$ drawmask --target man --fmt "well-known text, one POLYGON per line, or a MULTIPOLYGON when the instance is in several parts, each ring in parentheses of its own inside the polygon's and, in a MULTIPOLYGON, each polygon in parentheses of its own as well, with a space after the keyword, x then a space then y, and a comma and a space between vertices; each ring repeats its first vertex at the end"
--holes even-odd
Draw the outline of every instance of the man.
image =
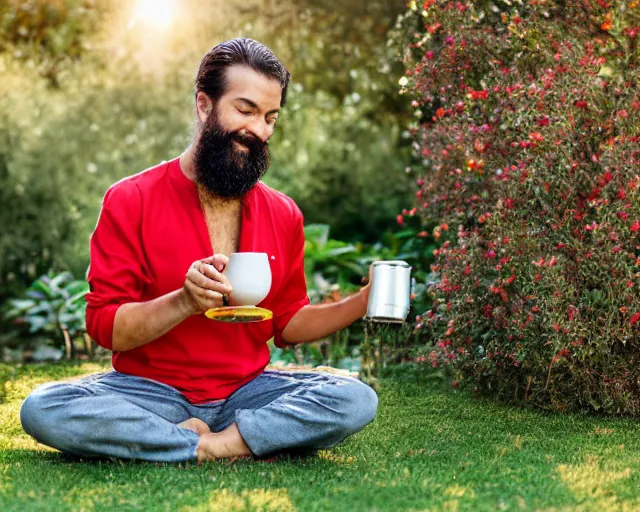
POLYGON ((106 192, 98 223, 91 239, 90 292, 87 296, 87 331, 96 342, 113 351, 113 371, 71 382, 46 384, 33 391, 20 408, 23 429, 41 443, 80 456, 106 456, 168 462, 252 456, 259 458, 285 452, 304 452, 331 447, 373 421, 377 406, 377 394, 358 380, 329 374, 264 371, 270 357, 266 342, 273 337, 278 347, 313 341, 344 328, 365 314, 370 286, 339 303, 310 305, 307 297, 303 260, 304 237, 302 213, 291 199, 259 182, 269 165, 268 143, 285 99, 290 74, 266 46, 246 38, 227 41, 213 48, 201 62, 195 83, 197 132, 192 145, 178 158, 117 182, 106 192), (242 324, 214 323, 202 313, 233 301, 233 290, 223 272, 231 252, 267 252, 273 277, 271 292, 260 305, 274 312, 273 320, 242 324))

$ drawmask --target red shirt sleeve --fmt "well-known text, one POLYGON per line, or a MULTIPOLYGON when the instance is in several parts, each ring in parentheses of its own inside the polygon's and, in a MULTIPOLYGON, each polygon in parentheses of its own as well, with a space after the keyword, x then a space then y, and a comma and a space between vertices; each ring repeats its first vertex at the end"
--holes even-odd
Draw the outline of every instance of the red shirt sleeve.
POLYGON ((274 342, 277 347, 282 348, 290 345, 285 343, 282 337, 282 333, 291 319, 301 308, 310 303, 307 292, 304 263, 304 246, 305 242, 303 217, 301 211, 295 206, 296 216, 293 226, 293 234, 290 246, 290 253, 292 257, 288 279, 275 301, 276 305, 273 309, 274 317, 274 342))
POLYGON ((97 225, 90 239, 90 264, 87 278, 90 290, 87 296, 86 326, 89 336, 100 345, 108 349, 112 349, 112 341, 114 320, 117 309, 124 303, 140 301, 146 284, 150 283, 141 237, 141 220, 142 202, 139 188, 134 182, 124 181, 116 184, 109 189, 105 195, 97 225))

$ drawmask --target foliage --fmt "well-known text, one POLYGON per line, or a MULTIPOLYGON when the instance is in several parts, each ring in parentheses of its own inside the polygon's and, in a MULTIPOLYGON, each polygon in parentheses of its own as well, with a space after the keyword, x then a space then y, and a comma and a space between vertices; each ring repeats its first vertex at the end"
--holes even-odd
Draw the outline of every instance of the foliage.
POLYGON ((178 153, 188 139, 186 130, 175 132, 164 129, 167 124, 188 126, 190 116, 186 100, 182 108, 177 104, 180 100, 169 90, 157 86, 141 97, 138 93, 140 85, 152 83, 148 78, 139 77, 138 85, 113 83, 82 87, 80 83, 63 91, 47 91, 46 86, 24 68, 13 63, 9 74, 0 76, 0 109, 6 122, 0 123, 0 198, 4 207, 0 210, 3 235, 0 239, 0 300, 10 296, 18 296, 31 281, 50 268, 57 270, 68 269, 77 276, 83 274, 88 265, 88 238, 95 225, 104 191, 117 178, 145 168, 152 162, 159 162, 169 150, 178 153), (29 88, 28 81, 39 86, 29 88))
POLYGON ((305 269, 310 299, 314 302, 321 302, 327 299, 336 300, 344 295, 358 290, 367 276, 370 265, 377 260, 403 260, 412 265, 412 275, 417 282, 415 299, 425 300, 426 278, 424 262, 432 262, 433 243, 420 236, 416 236, 416 231, 409 227, 397 233, 388 232, 382 237, 382 241, 374 244, 348 243, 329 238, 330 225, 313 224, 305 226, 305 269))
POLYGON ((202 56, 217 41, 241 34, 262 40, 273 47, 295 74, 288 102, 271 145, 273 158, 266 182, 292 196, 301 206, 308 222, 332 222, 333 233, 342 239, 371 241, 393 224, 393 214, 407 198, 404 169, 409 141, 401 129, 408 104, 395 98, 394 63, 386 42, 388 3, 356 0, 340 7, 340 17, 332 4, 311 9, 291 3, 254 2, 255 8, 239 2, 195 1, 175 2, 179 8, 171 28, 164 33, 131 17, 132 4, 118 0, 12 1, 0 4, 0 197, 3 232, 0 242, 0 303, 20 295, 35 278, 51 269, 82 275, 88 264, 88 239, 94 227, 105 190, 115 181, 180 154, 191 141, 193 118, 193 75, 202 56), (299 32, 262 21, 295 18, 299 32), (350 33, 343 53, 338 53, 337 32, 350 33), (282 9, 292 14, 282 17, 282 9))
POLYGON ((414 93, 417 122, 412 128, 422 171, 416 182, 418 216, 441 225, 432 233, 445 239, 433 266, 435 303, 416 324, 426 342, 420 362, 451 367, 457 376, 490 393, 555 409, 586 408, 621 414, 640 414, 640 311, 637 307, 640 217, 638 164, 640 160, 640 127, 639 58, 640 8, 637 2, 586 0, 579 2, 444 2, 429 0, 419 6, 414 2, 400 24, 407 72, 401 83, 404 92, 414 93))
POLYGON ((84 297, 89 290, 88 283, 84 280, 76 280, 70 272, 63 272, 56 275, 51 274, 42 276, 33 282, 26 292, 26 298, 9 300, 9 307, 6 313, 6 317, 14 322, 16 326, 25 328, 30 336, 36 334, 59 340, 60 345, 64 346, 62 331, 67 331, 72 339, 85 331, 85 320, 86 304, 84 297))
POLYGON ((61 78, 80 60, 88 54, 90 49, 90 36, 98 27, 101 18, 104 14, 106 2, 97 2, 93 0, 60 0, 53 2, 46 0, 8 0, 0 5, 0 52, 12 55, 17 61, 27 63, 53 88, 61 87, 61 78))
MULTIPOLYGON (((363 284, 363 279, 367 277, 370 265, 376 260, 404 260, 412 265, 412 275, 416 282, 412 299, 412 310, 423 311, 431 301, 427 293, 425 265, 433 261, 433 242, 418 234, 412 225, 417 219, 413 218, 406 221, 404 229, 397 233, 388 232, 376 244, 350 243, 331 239, 329 225, 313 224, 305 226, 305 265, 308 293, 312 303, 334 302, 358 291, 363 284)), ((307 364, 327 364, 351 370, 361 370, 363 362, 381 366, 381 361, 394 362, 404 360, 407 352, 413 341, 410 332, 391 329, 378 328, 366 328, 361 321, 319 343, 299 346, 295 352, 273 348, 272 353, 272 362, 307 364), (378 355, 375 361, 362 361, 369 358, 373 344, 378 355), (382 347, 382 338, 388 341, 382 347), (385 352, 383 359, 381 350, 385 352)))
POLYGON ((371 118, 369 114, 372 110, 380 109, 373 92, 366 90, 367 82, 354 71, 352 92, 341 101, 322 90, 313 92, 306 90, 298 82, 292 85, 287 105, 273 139, 273 163, 266 177, 266 182, 294 198, 304 213, 307 222, 330 224, 335 235, 344 240, 372 242, 378 239, 380 233, 392 228, 395 214, 410 197, 407 192, 411 178, 404 172, 409 156, 409 144, 403 137, 399 120, 382 122, 371 118))

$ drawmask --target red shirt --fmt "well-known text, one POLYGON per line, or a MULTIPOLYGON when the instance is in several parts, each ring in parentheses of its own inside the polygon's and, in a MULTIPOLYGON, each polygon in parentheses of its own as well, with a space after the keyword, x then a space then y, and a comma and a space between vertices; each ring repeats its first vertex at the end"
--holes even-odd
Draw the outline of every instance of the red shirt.
MULTIPOLYGON (((201 315, 191 316, 160 338, 134 349, 113 353, 113 367, 120 372, 152 379, 173 386, 193 404, 225 398, 262 372, 271 359, 267 341, 273 337, 277 346, 283 346, 282 331, 298 310, 308 303, 304 269, 304 245, 303 216, 293 200, 259 182, 244 198, 239 251, 244 252, 266 252, 269 258, 272 274, 271 292, 260 305, 274 312, 273 320, 244 324, 231 324, 212 321, 201 315)), ((213 251, 195 184, 184 175, 178 158, 117 182, 106 192, 97 225, 91 238, 86 321, 88 334, 101 346, 111 349, 114 319, 118 307, 124 303, 148 301, 181 288, 190 265, 195 261, 212 255, 213 251)))

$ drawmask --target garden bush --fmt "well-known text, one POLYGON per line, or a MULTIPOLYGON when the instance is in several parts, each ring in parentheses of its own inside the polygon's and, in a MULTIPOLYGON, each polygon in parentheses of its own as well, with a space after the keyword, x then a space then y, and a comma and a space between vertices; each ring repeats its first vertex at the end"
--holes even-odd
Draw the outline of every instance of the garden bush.
POLYGON ((0 2, 0 226, 0 306, 12 297, 21 297, 31 282, 43 273, 68 270, 82 277, 88 264, 90 234, 94 228, 105 190, 115 181, 180 154, 190 142, 193 125, 193 79, 203 53, 220 40, 241 34, 258 39, 273 47, 292 71, 295 82, 291 84, 287 105, 271 145, 274 158, 265 182, 292 196, 302 208, 307 222, 332 223, 332 235, 343 240, 374 242, 380 233, 393 227, 393 213, 410 199, 404 167, 409 158, 410 142, 405 129, 409 103, 396 96, 394 78, 401 68, 385 44, 387 31, 403 2, 352 0, 338 7, 333 0, 317 3, 313 9, 295 0, 267 6, 262 2, 176 1, 176 15, 168 32, 132 24, 132 2, 77 0, 31 0, 27 2, 0 2), (295 18, 297 25, 286 25, 295 18))
POLYGON ((422 345, 417 359, 429 366, 445 366, 453 372, 455 386, 462 381, 484 392, 546 408, 560 409, 579 408, 617 414, 640 415, 640 241, 640 122, 639 61, 640 3, 636 1, 583 0, 572 2, 558 0, 451 2, 431 0, 413 4, 397 24, 397 37, 401 38, 406 74, 400 81, 403 93, 412 95, 417 120, 412 127, 416 157, 416 211, 425 223, 438 222, 431 234, 440 240, 431 276, 434 306, 416 319, 422 345))

